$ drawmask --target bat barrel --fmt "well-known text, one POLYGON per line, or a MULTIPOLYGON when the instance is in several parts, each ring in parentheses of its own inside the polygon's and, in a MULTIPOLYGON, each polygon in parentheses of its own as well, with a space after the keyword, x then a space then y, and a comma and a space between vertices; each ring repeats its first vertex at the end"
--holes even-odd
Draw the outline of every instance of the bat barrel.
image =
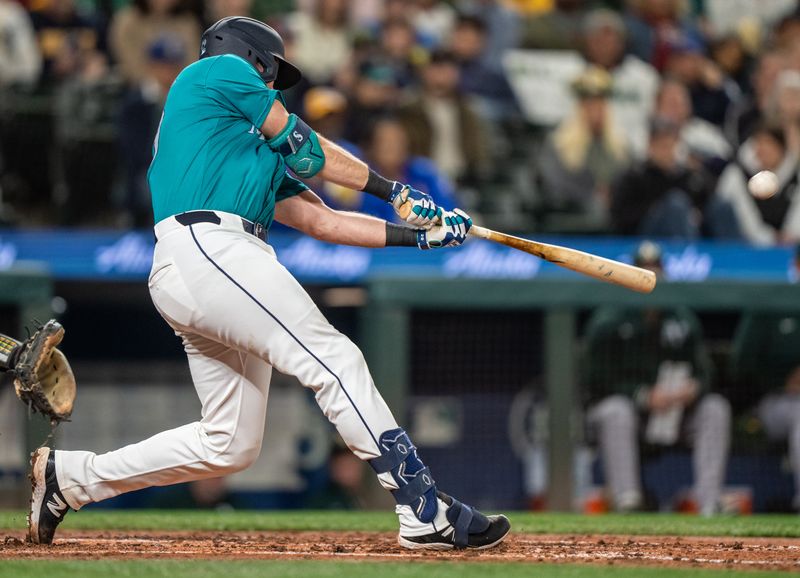
POLYGON ((638 292, 649 293, 653 290, 656 284, 656 275, 651 271, 595 255, 561 246, 542 243, 505 234, 474 225, 470 230, 470 235, 502 244, 531 254, 560 266, 605 282, 616 284, 638 292))

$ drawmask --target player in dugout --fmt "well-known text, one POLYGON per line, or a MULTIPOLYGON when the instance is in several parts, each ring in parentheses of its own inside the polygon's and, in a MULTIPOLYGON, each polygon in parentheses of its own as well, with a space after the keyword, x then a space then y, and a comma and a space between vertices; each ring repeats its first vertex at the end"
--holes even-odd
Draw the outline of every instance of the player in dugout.
MULTIPOLYGON (((764 432, 769 440, 776 442, 787 442, 790 463, 795 482, 795 494, 790 507, 800 512, 800 314, 759 311, 752 311, 744 313, 736 330, 731 358, 731 375, 735 376, 742 391, 753 392, 761 397, 755 409, 755 413, 764 432)), ((800 251, 795 254, 795 264, 800 266, 800 251)))
MULTIPOLYGON (((613 506, 618 512, 642 510, 644 502, 639 461, 641 440, 651 447, 670 447, 683 443, 693 448, 694 487, 693 496, 701 514, 709 516, 718 512, 730 444, 731 411, 729 402, 719 394, 710 392, 711 364, 703 342, 699 321, 691 310, 682 307, 671 309, 629 309, 610 307, 598 309, 588 321, 585 372, 583 382, 590 400, 587 413, 589 432, 599 445, 607 489, 613 506)), ((644 241, 637 250, 635 264, 661 274, 663 270, 660 246, 644 241)))
POLYGON ((487 516, 440 491, 406 432, 398 424, 374 384, 360 349, 327 322, 310 297, 278 260, 267 238, 273 219, 323 241, 365 247, 408 246, 426 250, 462 245, 472 224, 467 213, 439 208, 428 194, 383 177, 309 127, 301 118, 286 111, 280 91, 300 81, 301 72, 284 58, 284 43, 276 31, 257 20, 232 16, 216 22, 202 36, 199 60, 185 68, 171 86, 154 144, 154 157, 148 173, 154 211, 156 244, 148 288, 156 308, 183 343, 202 408, 202 419, 106 454, 39 448, 32 458, 33 495, 29 520, 29 540, 49 544, 66 512, 134 490, 225 475, 247 468, 260 455, 272 367, 294 377, 312 390, 323 413, 332 422, 351 451, 371 465, 382 484, 396 498, 400 546, 413 549, 491 548, 504 540, 511 526, 505 515, 487 516), (314 176, 373 195, 393 205, 409 226, 392 224, 363 214, 331 210, 291 172, 300 177, 314 176))

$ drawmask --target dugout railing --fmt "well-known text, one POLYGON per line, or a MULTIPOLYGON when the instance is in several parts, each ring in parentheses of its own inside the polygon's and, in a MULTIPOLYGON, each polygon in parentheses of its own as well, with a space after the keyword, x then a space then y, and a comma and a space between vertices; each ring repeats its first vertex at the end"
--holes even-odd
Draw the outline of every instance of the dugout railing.
MULTIPOLYGON (((610 285, 580 280, 556 280, 420 279, 381 277, 370 280, 368 305, 362 310, 362 344, 376 382, 397 415, 408 417, 408 400, 417 380, 440 371, 441 383, 429 382, 429 394, 441 386, 456 396, 460 395, 458 388, 448 384, 447 375, 459 369, 447 365, 447 352, 455 353, 454 346, 446 343, 459 331, 473 331, 474 348, 466 363, 471 365, 479 354, 481 342, 488 344, 494 339, 502 341, 506 350, 520 340, 538 351, 528 352, 532 359, 539 358, 539 368, 529 370, 538 375, 549 407, 548 434, 548 509, 567 511, 573 509, 573 455, 580 429, 576 426, 575 411, 579 396, 578 370, 581 359, 579 325, 589 312, 601 306, 656 308, 687 307, 702 313, 738 315, 746 311, 800 313, 800 285, 785 284, 728 282, 678 283, 661 282, 651 295, 641 295, 610 285), (420 361, 420 339, 433 348, 442 347, 420 361), (437 319, 445 324, 457 319, 457 328, 436 327, 437 319), (498 315, 502 328, 493 332, 490 326, 496 321, 492 315, 498 315), (528 325, 538 325, 532 337, 526 336, 528 325), (430 339, 438 330, 441 339, 430 339)), ((496 383, 515 379, 472 378, 463 374, 459 379, 473 379, 470 391, 490 394, 496 383)), ((503 427, 494 429, 496 447, 490 453, 500 451, 509 440, 500 438, 503 427)), ((494 471, 484 477, 486 481, 516 475, 520 472, 494 471)), ((488 407, 489 395, 476 403, 488 407)), ((514 354, 519 357, 527 354, 517 348, 514 354)), ((480 469, 480 460, 473 466, 480 469)))

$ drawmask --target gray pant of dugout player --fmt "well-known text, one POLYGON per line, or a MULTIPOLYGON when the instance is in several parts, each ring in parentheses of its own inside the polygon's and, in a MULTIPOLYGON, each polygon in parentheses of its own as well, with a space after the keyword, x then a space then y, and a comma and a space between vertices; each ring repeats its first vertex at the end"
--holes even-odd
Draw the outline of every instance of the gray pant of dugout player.
MULTIPOLYGON (((607 486, 616 508, 639 506, 642 494, 639 455, 639 414, 633 400, 623 395, 616 395, 605 398, 588 411, 589 424, 597 434, 607 486)), ((710 394, 701 398, 688 412, 685 419, 682 433, 693 449, 694 495, 703 513, 712 513, 718 505, 726 468, 730 443, 731 411, 727 400, 716 394, 710 394)))
POLYGON ((767 435, 774 440, 787 440, 790 460, 795 480, 795 490, 794 507, 800 510, 800 395, 783 393, 766 396, 761 402, 758 408, 758 415, 764 426, 767 435))

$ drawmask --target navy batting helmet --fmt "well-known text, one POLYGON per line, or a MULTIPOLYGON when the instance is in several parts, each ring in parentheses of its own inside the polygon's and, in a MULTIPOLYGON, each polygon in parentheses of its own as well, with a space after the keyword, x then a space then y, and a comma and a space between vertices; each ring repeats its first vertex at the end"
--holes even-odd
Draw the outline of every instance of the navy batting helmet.
POLYGON ((258 69, 257 64, 261 65, 265 71, 259 73, 266 83, 274 81, 274 87, 279 90, 290 88, 300 80, 302 76, 299 70, 285 59, 284 43, 280 36, 272 27, 252 18, 235 16, 221 19, 205 31, 201 40, 200 58, 225 54, 232 54, 242 57, 258 69))

